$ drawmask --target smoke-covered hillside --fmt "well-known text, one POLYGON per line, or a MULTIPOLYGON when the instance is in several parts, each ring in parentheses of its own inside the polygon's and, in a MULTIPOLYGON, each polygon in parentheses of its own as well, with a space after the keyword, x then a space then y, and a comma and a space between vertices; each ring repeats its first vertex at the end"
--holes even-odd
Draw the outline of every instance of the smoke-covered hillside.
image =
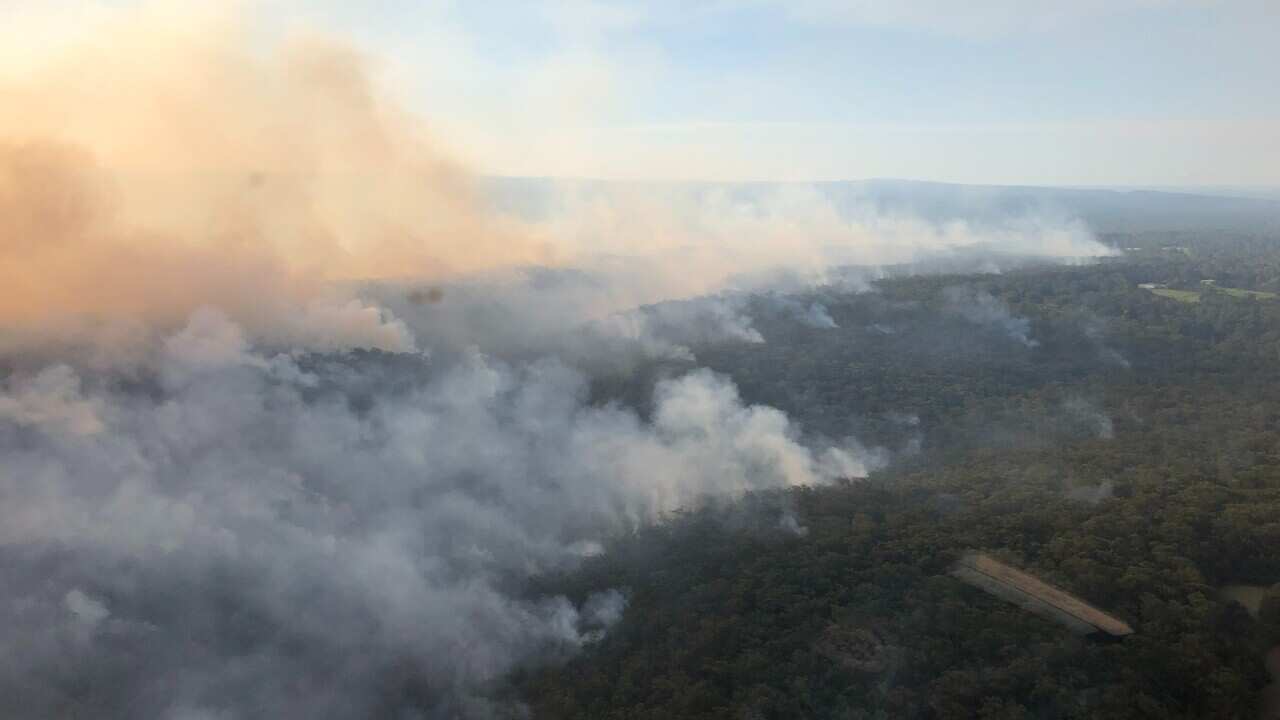
POLYGON ((737 380, 746 401, 774 402, 805 430, 853 432, 881 458, 867 479, 751 495, 742 501, 691 510, 615 540, 578 571, 535 583, 538 590, 582 598, 602 587, 620 588, 629 605, 618 625, 563 667, 522 672, 516 680, 538 717, 736 718, 851 717, 972 718, 1256 717, 1270 703, 1265 658, 1280 639, 1280 460, 1276 440, 1280 303, 1271 296, 1242 296, 1199 282, 1228 268, 1276 267, 1280 246, 1276 238, 1247 245, 1208 235, 1188 248, 1084 268, 886 280, 864 295, 824 292, 753 300, 764 344, 700 349, 699 360, 737 380), (1056 624, 962 584, 947 574, 953 561, 972 548, 993 553, 1123 618, 1136 632, 1118 643, 1079 638, 1056 624), (1164 296, 1138 286, 1139 282, 1182 288, 1186 295, 1164 296), (817 302, 832 323, 804 322, 817 302))

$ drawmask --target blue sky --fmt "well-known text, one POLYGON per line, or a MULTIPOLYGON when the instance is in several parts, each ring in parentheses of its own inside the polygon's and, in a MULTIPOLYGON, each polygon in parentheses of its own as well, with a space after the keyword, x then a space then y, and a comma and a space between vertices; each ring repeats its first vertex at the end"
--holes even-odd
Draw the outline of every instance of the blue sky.
MULTIPOLYGON (((368 53, 383 83, 425 117, 442 141, 483 173, 664 179, 790 180, 898 177, 968 182, 1112 185, 1280 185, 1280 0, 649 0, 467 0, 429 2, 404 0, 243 0, 256 22, 287 33, 306 29, 349 39, 368 53)), ((23 0, 0 0, 2 10, 23 0)))

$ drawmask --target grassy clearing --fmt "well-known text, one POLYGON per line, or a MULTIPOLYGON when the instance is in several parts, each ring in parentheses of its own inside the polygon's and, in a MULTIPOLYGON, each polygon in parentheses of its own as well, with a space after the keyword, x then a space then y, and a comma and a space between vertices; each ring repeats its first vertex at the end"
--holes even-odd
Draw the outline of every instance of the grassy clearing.
POLYGON ((1247 290, 1234 288, 1217 288, 1220 290, 1234 297, 1254 297, 1260 300, 1272 300, 1278 297, 1277 293, 1271 292, 1247 290))
MULTIPOLYGON (((1199 303, 1201 298, 1201 293, 1196 291, 1161 288, 1154 288, 1149 291, 1156 295, 1188 303, 1199 303)), ((1242 298, 1253 297, 1259 300, 1274 300, 1280 297, 1277 293, 1270 292, 1221 287, 1214 287, 1213 291, 1223 292, 1233 297, 1242 298)))
POLYGON ((1159 296, 1173 299, 1181 302, 1196 303, 1200 302, 1200 295, 1198 292, 1163 288, 1156 288, 1149 290, 1154 294, 1159 296))

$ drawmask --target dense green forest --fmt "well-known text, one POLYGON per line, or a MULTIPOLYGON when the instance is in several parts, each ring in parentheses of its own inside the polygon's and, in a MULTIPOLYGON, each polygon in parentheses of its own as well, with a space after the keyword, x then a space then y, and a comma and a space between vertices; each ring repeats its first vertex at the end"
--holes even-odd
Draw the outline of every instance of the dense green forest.
MULTIPOLYGON (((1257 718, 1260 692, 1269 681, 1262 656, 1280 637, 1280 549, 1280 302, 1227 290, 1280 291, 1280 237, 1160 233, 1104 237, 1127 253, 1089 266, 1028 268, 998 274, 905 277, 879 281, 868 293, 826 288, 795 298, 755 297, 748 308, 766 343, 697 348, 698 363, 734 378, 746 400, 784 409, 811 437, 854 438, 883 461, 868 478, 762 494, 688 510, 611 542, 606 551, 570 574, 539 578, 529 593, 565 592, 576 601, 605 588, 623 588, 629 604, 617 626, 562 664, 524 668, 512 684, 537 718, 711 718, 1257 718), (1112 643, 1082 637, 956 581, 946 571, 968 549, 984 549, 1112 612, 1136 628, 1135 635, 1112 643), (1224 585, 1273 587, 1253 613, 1220 592, 1224 585), (796 323, 793 309, 817 303, 827 309, 835 328, 796 323), (1198 292, 1194 304, 1154 294, 1140 283, 1198 292)), ((677 362, 597 384, 600 397, 642 398, 651 379, 680 370, 677 362)))

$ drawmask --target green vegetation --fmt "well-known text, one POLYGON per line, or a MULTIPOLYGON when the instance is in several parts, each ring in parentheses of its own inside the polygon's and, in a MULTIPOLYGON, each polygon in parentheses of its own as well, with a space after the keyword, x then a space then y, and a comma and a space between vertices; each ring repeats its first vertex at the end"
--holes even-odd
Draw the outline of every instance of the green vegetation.
MULTIPOLYGON (((536 717, 564 719, 1003 718, 1231 718, 1256 716, 1258 692, 1267 682, 1261 654, 1280 640, 1280 590, 1263 591, 1256 618, 1220 588, 1232 585, 1274 586, 1280 574, 1280 303, 1262 303, 1280 289, 1280 238, 1204 238, 1163 235, 1113 238, 1120 247, 1185 245, 1189 253, 1143 254, 1090 267, 884 281, 871 293, 818 292, 800 301, 824 303, 839 328, 806 328, 762 297, 751 307, 766 344, 698 349, 699 361, 733 377, 747 399, 786 409, 812 435, 856 438, 889 451, 893 461, 867 479, 749 496, 733 504, 694 509, 612 541, 606 552, 571 574, 540 578, 530 593, 564 592, 578 601, 594 590, 624 587, 630 601, 624 617, 606 636, 561 666, 525 669, 512 680, 536 717), (986 549, 1132 624, 1136 634, 1116 643, 1085 639, 948 577, 953 559, 968 549, 986 549), (1009 313, 983 323, 951 312, 948 287, 995 297, 1009 313), (1203 288, 1198 302, 1170 302, 1137 287, 1140 281, 1195 288, 1206 277, 1261 292, 1203 288)), ((600 397, 644 395, 644 383, 634 378, 598 386, 600 397)), ((658 365, 637 376, 652 379, 676 367, 658 365)))

